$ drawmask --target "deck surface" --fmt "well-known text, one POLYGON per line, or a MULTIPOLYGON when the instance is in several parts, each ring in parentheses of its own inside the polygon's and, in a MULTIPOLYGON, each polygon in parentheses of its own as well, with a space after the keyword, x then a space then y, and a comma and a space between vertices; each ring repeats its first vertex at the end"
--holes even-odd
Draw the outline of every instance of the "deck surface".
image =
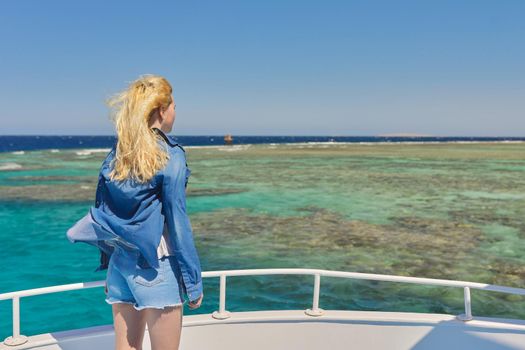
MULTIPOLYGON (((494 349, 525 349, 525 321, 499 319, 477 318, 468 322, 459 321, 453 315, 325 310, 324 315, 317 317, 308 316, 301 310, 287 310, 283 311, 264 311, 231 313, 231 317, 224 320, 212 319, 211 314, 184 316, 180 350, 225 349, 231 350, 242 349, 303 349, 371 349, 473 349, 477 350, 494 349)), ((2 344, 0 349, 90 350, 114 349, 114 335, 112 326, 101 326, 77 330, 32 336, 27 343, 17 347, 8 347, 2 344)), ((149 350, 149 338, 146 332, 144 349, 149 350)))

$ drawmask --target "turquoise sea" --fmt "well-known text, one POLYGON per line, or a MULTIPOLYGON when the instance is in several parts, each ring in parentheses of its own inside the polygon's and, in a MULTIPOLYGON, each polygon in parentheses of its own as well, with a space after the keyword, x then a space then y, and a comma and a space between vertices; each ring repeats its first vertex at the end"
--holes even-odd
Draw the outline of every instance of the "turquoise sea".
MULTIPOLYGON (((489 143, 357 144, 315 143, 185 147, 192 173, 188 185, 188 209, 203 270, 299 267, 473 281, 519 287, 525 287, 525 142, 489 143)), ((67 229, 86 213, 93 203, 99 166, 108 149, 59 149, 0 153, 0 233, 3 267, 0 271, 0 293, 75 282, 103 280, 106 272, 93 272, 98 265, 98 251, 87 244, 70 244, 65 235, 67 229)), ((448 313, 463 313, 462 289, 322 278, 320 304, 322 309, 375 310, 448 313)), ((112 323, 111 308, 104 301, 103 288, 21 298, 22 334, 28 335, 112 323)), ((234 311, 273 309, 305 309, 311 307, 313 278, 304 276, 229 277, 227 284, 227 310, 234 311)), ((525 318, 525 298, 503 294, 473 291, 473 315, 525 318)), ((184 309, 185 314, 210 313, 218 308, 218 278, 206 279, 202 308, 195 310, 184 309)), ((0 304, 0 340, 11 334, 11 303, 3 300, 0 304)))

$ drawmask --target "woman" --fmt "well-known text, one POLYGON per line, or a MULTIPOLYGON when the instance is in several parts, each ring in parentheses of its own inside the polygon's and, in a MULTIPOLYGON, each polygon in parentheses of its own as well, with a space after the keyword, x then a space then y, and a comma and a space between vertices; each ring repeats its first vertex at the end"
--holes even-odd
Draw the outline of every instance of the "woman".
POLYGON ((201 305, 203 294, 200 261, 194 244, 192 230, 186 211, 185 190, 190 172, 187 166, 184 149, 165 134, 171 132, 175 117, 175 106, 170 85, 166 79, 158 76, 144 76, 131 83, 127 89, 110 99, 109 104, 116 127, 118 139, 101 166, 95 204, 87 215, 68 231, 68 238, 73 242, 80 241, 96 245, 101 251, 101 264, 97 270, 108 269, 106 281, 106 302, 112 305, 116 342, 116 349, 141 349, 145 330, 147 324, 153 350, 178 349, 181 331, 184 295, 188 297, 190 309, 195 309, 201 305))

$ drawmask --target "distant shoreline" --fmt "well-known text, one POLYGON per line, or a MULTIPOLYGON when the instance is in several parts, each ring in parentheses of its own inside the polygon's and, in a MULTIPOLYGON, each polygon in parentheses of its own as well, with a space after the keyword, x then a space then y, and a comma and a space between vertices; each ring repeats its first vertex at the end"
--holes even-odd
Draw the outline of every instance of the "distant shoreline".
POLYGON ((525 140, 511 140, 507 141, 501 140, 503 141, 409 141, 365 142, 341 142, 337 141, 315 142, 300 142, 278 143, 241 144, 225 145, 187 145, 189 146, 181 145, 185 148, 211 148, 234 147, 265 145, 275 146, 282 145, 389 145, 412 144, 490 144, 525 143, 525 140))
POLYGON ((395 133, 391 134, 381 134, 376 136, 379 137, 394 137, 413 138, 424 138, 441 137, 433 135, 425 134, 405 133, 395 133))
MULTIPOLYGON (((228 145, 188 145, 180 144, 186 149, 212 149, 237 150, 254 146, 269 146, 273 148, 280 146, 305 146, 309 147, 320 146, 335 146, 342 145, 371 146, 376 145, 380 146, 389 145, 427 145, 450 144, 520 144, 525 143, 525 140, 511 140, 475 141, 462 140, 456 141, 446 140, 448 141, 387 141, 365 142, 324 141, 320 142, 301 142, 261 143, 248 143, 228 145)), ((16 150, 0 151, 0 153, 10 153, 16 155, 22 155, 26 152, 39 151, 48 151, 54 153, 60 152, 61 150, 75 152, 81 156, 86 156, 95 153, 102 153, 111 151, 111 147, 104 148, 98 147, 73 147, 55 148, 28 149, 24 150, 16 150)))
MULTIPOLYGON (((233 135, 233 145, 246 145, 265 144, 274 146, 280 144, 289 145, 294 144, 299 145, 303 144, 310 145, 329 145, 334 144, 338 145, 349 144, 375 145, 396 144, 411 144, 468 143, 518 143, 525 142, 525 137, 461 137, 417 136, 413 134, 409 136, 309 136, 239 136, 233 135)), ((17 152, 52 149, 56 152, 61 149, 90 150, 111 148, 116 142, 116 136, 37 136, 0 136, 0 153, 9 152, 17 152)), ((225 147, 224 136, 182 136, 170 135, 174 141, 185 147, 225 147)))

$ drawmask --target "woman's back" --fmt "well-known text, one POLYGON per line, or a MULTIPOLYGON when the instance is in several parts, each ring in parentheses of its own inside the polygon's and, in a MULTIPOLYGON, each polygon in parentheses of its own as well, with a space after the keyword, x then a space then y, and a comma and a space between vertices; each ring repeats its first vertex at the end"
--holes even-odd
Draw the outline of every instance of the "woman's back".
POLYGON ((116 150, 115 145, 111 150, 102 164, 100 170, 97 191, 96 207, 108 215, 115 216, 119 221, 127 220, 132 222, 136 225, 140 223, 140 219, 144 211, 151 211, 152 206, 156 208, 162 201, 162 188, 164 177, 180 176, 180 174, 170 174, 169 171, 180 168, 184 168, 184 187, 186 187, 191 172, 186 163, 185 153, 181 146, 174 142, 160 130, 153 129, 164 138, 159 143, 159 147, 164 147, 168 146, 167 150, 170 158, 165 168, 160 170, 148 181, 144 182, 140 182, 131 178, 123 180, 112 180, 110 174, 113 170, 113 166, 116 150))

